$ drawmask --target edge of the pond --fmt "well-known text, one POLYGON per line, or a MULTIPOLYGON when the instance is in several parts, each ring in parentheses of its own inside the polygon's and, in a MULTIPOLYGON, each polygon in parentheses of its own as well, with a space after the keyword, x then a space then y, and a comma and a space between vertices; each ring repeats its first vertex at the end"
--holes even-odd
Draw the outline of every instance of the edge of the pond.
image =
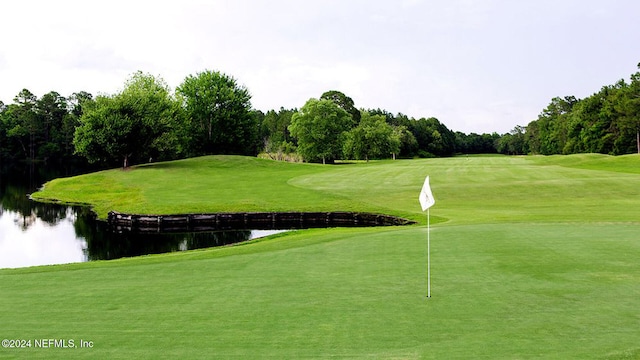
POLYGON ((328 212, 231 212, 212 213, 168 214, 132 214, 109 211, 107 219, 107 223, 116 231, 159 232, 209 231, 239 229, 255 229, 264 230, 351 227, 398 226, 415 225, 416 221, 392 215, 363 212, 334 211, 328 212))

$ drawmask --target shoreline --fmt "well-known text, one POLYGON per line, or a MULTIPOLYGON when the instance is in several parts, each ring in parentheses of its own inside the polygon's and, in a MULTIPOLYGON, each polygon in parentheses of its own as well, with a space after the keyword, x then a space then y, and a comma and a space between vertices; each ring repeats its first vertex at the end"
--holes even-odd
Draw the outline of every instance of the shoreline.
POLYGON ((160 215, 127 214, 114 211, 110 211, 107 218, 107 222, 116 232, 139 232, 143 233, 158 232, 187 232, 252 229, 265 230, 323 228, 346 227, 403 226, 417 224, 415 221, 391 215, 362 212, 348 212, 344 211, 324 212, 236 212, 160 215))

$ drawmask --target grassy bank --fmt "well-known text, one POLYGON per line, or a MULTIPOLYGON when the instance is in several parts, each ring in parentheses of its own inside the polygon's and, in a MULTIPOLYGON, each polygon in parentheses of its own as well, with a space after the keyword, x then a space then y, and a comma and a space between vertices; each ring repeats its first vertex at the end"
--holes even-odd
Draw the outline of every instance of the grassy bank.
POLYGON ((431 176, 432 187, 439 206, 433 212, 434 222, 447 221, 452 224, 471 223, 539 221, 635 221, 640 218, 640 208, 632 206, 640 193, 639 178, 634 172, 640 172, 640 156, 612 157, 597 155, 576 155, 567 157, 464 157, 441 159, 390 161, 326 166, 314 164, 293 164, 253 158, 230 156, 217 156, 138 166, 126 171, 117 169, 53 181, 46 184, 44 190, 31 195, 37 200, 54 199, 70 202, 90 203, 102 219, 111 210, 131 213, 154 214, 242 211, 369 211, 401 216, 424 222, 424 216, 417 201, 417 195, 427 174, 431 176))
POLYGON ((120 260, 0 271, 0 338, 56 338, 94 341, 93 349, 0 349, 1 358, 198 358, 557 358, 631 359, 640 357, 637 307, 640 290, 640 240, 640 177, 634 169, 640 167, 640 158, 582 155, 567 157, 480 157, 382 162, 333 166, 275 163, 264 160, 230 157, 210 157, 139 167, 131 171, 113 171, 54 181, 36 196, 92 203, 102 215, 111 208, 122 211, 149 212, 304 210, 348 210, 384 212, 425 221, 416 198, 425 175, 430 174, 436 201, 431 214, 443 221, 432 229, 432 298, 426 299, 426 229, 422 226, 399 228, 319 229, 294 232, 239 246, 120 260), (181 191, 169 190, 169 185, 181 186, 181 191))
POLYGON ((369 204, 365 202, 355 202, 349 197, 331 191, 305 186, 304 177, 332 173, 335 167, 312 164, 295 164, 264 159, 233 156, 210 156, 165 163, 137 166, 125 171, 117 169, 65 179, 58 179, 46 184, 44 190, 32 195, 37 200, 55 199, 70 202, 81 202, 90 204, 101 217, 105 218, 108 210, 146 214, 158 214, 213 212, 290 211, 370 211, 399 210, 369 204))

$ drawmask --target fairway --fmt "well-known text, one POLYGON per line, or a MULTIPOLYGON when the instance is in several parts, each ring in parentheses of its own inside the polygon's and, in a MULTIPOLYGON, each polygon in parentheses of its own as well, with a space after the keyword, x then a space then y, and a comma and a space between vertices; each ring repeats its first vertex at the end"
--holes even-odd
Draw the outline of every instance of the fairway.
POLYGON ((37 197, 93 204, 102 217, 109 210, 150 213, 176 213, 194 211, 371 211, 406 217, 421 222, 418 226, 382 228, 318 229, 291 232, 237 246, 118 260, 0 271, 0 339, 82 339, 92 341, 92 348, 0 349, 0 358, 120 359, 139 358, 355 358, 407 359, 479 358, 640 359, 640 319, 638 312, 640 289, 640 156, 577 155, 565 157, 483 157, 390 161, 339 165, 289 164, 243 157, 210 157, 148 165, 124 172, 116 170, 50 182, 37 197), (431 211, 432 298, 426 299, 426 220, 417 199, 425 175, 429 175, 436 202, 431 211))

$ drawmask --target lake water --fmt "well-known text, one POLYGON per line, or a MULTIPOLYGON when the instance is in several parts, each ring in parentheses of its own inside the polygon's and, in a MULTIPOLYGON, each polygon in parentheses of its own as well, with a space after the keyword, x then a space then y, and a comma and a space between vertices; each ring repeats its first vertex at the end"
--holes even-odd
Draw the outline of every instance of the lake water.
POLYGON ((115 233, 109 230, 106 223, 96 220, 94 214, 87 208, 38 203, 28 199, 27 195, 48 180, 55 177, 73 175, 72 171, 62 172, 47 172, 41 169, 15 169, 0 175, 0 268, 11 268, 102 260, 220 246, 241 242, 283 231, 284 230, 251 230, 173 234, 157 234, 115 233))

